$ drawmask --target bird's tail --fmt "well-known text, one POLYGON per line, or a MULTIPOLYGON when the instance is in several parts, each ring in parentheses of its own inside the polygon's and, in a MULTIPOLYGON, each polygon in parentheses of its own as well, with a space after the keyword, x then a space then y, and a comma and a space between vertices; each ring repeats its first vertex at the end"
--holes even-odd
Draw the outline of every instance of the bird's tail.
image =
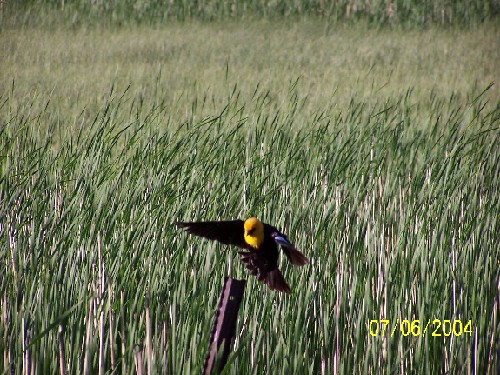
POLYGON ((257 258, 255 253, 243 251, 239 251, 240 258, 252 275, 256 277, 259 281, 265 283, 272 290, 281 292, 290 293, 291 291, 290 286, 286 282, 280 270, 276 268, 276 269, 272 271, 268 271, 268 267, 264 264, 257 258))
POLYGON ((280 270, 279 269, 275 269, 275 270, 268 272, 266 276, 263 281, 263 282, 267 284, 271 290, 275 290, 281 292, 290 293, 291 291, 290 287, 286 282, 280 270))
POLYGON ((289 259, 293 265, 298 266, 303 266, 308 263, 309 263, 309 259, 299 251, 293 248, 289 247, 283 247, 283 250, 285 254, 289 259))

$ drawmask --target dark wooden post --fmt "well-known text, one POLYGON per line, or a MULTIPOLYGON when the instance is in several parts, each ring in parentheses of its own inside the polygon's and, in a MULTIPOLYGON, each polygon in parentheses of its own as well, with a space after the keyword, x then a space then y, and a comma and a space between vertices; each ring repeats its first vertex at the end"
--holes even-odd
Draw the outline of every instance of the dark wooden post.
POLYGON ((231 348, 232 339, 234 335, 239 308, 243 298, 246 280, 236 280, 229 277, 225 277, 224 286, 221 294, 218 308, 216 314, 214 325, 212 331, 209 350, 204 366, 204 374, 211 374, 215 366, 218 362, 217 374, 222 371, 227 361, 231 348), (221 353, 219 357, 217 353, 221 353))

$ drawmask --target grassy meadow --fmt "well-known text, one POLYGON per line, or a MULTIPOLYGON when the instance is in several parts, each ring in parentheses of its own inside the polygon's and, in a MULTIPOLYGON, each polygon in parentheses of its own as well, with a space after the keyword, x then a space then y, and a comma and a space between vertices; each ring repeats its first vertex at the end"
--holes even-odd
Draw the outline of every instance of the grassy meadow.
POLYGON ((248 278, 233 250, 177 231, 172 222, 242 218, 254 215, 282 229, 312 263, 301 270, 283 261, 280 266, 293 291, 290 295, 276 294, 249 276, 239 316, 234 350, 223 373, 230 374, 475 374, 496 374, 499 365, 500 305, 500 95, 500 27, 489 21, 465 28, 455 25, 406 28, 360 22, 332 22, 319 17, 172 21, 164 24, 56 22, 49 12, 33 23, 6 21, 0 31, 0 312, 0 373, 137 373, 191 374, 201 372, 224 276, 248 278), (472 324, 455 336, 446 326, 422 331, 434 318, 472 324), (390 319, 388 331, 370 335, 370 320, 390 319), (410 335, 402 320, 421 321, 410 335))

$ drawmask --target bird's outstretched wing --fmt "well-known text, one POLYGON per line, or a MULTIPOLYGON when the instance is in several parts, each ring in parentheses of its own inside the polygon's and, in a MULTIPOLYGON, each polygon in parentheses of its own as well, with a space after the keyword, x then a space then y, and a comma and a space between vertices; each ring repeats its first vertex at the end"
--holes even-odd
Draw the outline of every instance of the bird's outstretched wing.
POLYGON ((247 246, 244 239, 244 222, 241 220, 234 220, 230 221, 222 221, 200 222, 176 222, 176 226, 185 230, 186 232, 212 240, 215 240, 224 244, 228 244, 235 245, 242 248, 246 248, 247 246))
POLYGON ((275 242, 281 246, 283 251, 292 264, 296 266, 303 266, 309 263, 309 259, 298 250, 295 247, 287 238, 285 235, 276 230, 271 233, 271 237, 273 238, 275 242))

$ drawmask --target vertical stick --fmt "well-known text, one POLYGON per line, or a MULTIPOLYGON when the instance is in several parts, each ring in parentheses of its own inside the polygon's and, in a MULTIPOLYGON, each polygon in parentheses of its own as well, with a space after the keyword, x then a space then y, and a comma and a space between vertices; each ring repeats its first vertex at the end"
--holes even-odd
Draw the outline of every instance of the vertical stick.
POLYGON ((21 319, 22 333, 22 354, 23 352, 22 361, 22 372, 24 375, 28 375, 30 373, 29 372, 26 365, 26 341, 25 332, 26 334, 25 320, 24 315, 21 319))
POLYGON ((164 321, 163 324, 162 344, 163 350, 163 375, 167 375, 167 336, 166 321, 164 321))
POLYGON ((62 375, 66 375, 65 357, 64 348, 64 343, 63 338, 64 328, 62 324, 59 324, 58 335, 59 349, 60 369, 60 374, 62 375))
POLYGON ((104 306, 103 302, 104 282, 104 275, 101 246, 101 235, 98 231, 98 239, 97 243, 98 251, 98 277, 99 281, 98 286, 98 297, 100 314, 99 315, 99 375, 104 375, 104 365, 105 361, 104 352, 104 331, 105 333, 104 324, 104 306))
POLYGON ((135 351, 135 359, 136 371, 137 375, 142 375, 142 366, 143 368, 142 361, 143 361, 142 356, 142 347, 138 346, 135 351))
MULTIPOLYGON (((26 354, 27 373, 27 375, 29 375, 33 370, 32 362, 31 357, 31 352, 29 347, 27 345, 25 356, 26 354)), ((27 340, 27 344, 29 342, 31 338, 30 335, 31 330, 27 330, 26 336, 27 340)))
POLYGON ((124 313, 125 315, 124 300, 124 294, 123 289, 120 293, 120 309, 121 315, 120 313, 121 329, 121 342, 122 368, 122 372, 123 374, 127 373, 126 359, 126 349, 125 328, 125 318, 124 313))
POLYGON ((151 375, 152 371, 151 365, 152 363, 152 359, 151 338, 151 328, 150 315, 149 302, 148 300, 146 307, 146 357, 147 371, 147 375, 151 375))
POLYGON ((13 368, 12 368, 10 344, 10 341, 9 334, 10 336, 9 327, 8 300, 5 291, 3 298, 2 320, 4 327, 4 356, 3 360, 4 366, 4 373, 12 372, 13 368))
POLYGON ((16 247, 16 241, 14 235, 14 231, 12 223, 9 223, 9 246, 11 253, 12 273, 13 271, 14 282, 17 287, 17 268, 15 259, 15 255, 14 255, 16 247))
POLYGON ((6 290, 3 297, 2 306, 2 321, 4 328, 3 333, 4 331, 4 337, 2 338, 4 342, 3 360, 4 366, 4 372, 7 373, 8 363, 9 365, 8 358, 8 352, 7 337, 8 329, 7 308, 7 303, 6 290))
POLYGON ((90 353, 90 346, 92 338, 92 334, 93 314, 93 306, 94 302, 93 298, 91 298, 89 306, 89 311, 87 323, 87 330, 86 337, 85 346, 84 365, 83 374, 86 375, 90 373, 89 369, 90 353))
POLYGON ((477 370, 478 365, 477 358, 477 327, 474 327, 474 343, 472 359, 473 363, 473 374, 477 374, 478 373, 477 370))
POLYGON ((236 280, 229 277, 225 277, 224 286, 221 294, 218 308, 212 332, 209 351, 204 366, 204 374, 210 374, 214 368, 215 364, 218 362, 217 372, 221 372, 226 364, 229 354, 232 340, 235 330, 238 311, 243 297, 246 281, 244 280, 236 280), (217 357, 221 346, 223 346, 220 358, 217 357))
POLYGON ((99 375, 104 375, 104 365, 105 361, 104 354, 104 330, 105 332, 104 325, 104 311, 102 307, 101 305, 101 308, 99 322, 99 375))
POLYGON ((101 246, 101 235, 99 231, 98 233, 97 243, 98 255, 98 288, 99 304, 102 305, 102 298, 104 290, 104 276, 101 246))
POLYGON ((108 314, 109 322, 109 341, 110 351, 111 369, 112 374, 115 370, 116 366, 114 350, 114 344, 113 323, 113 312, 111 306, 111 294, 108 289, 108 306, 109 316, 108 314))
POLYGON ((23 372, 25 375, 29 375, 31 371, 31 359, 30 350, 27 344, 29 340, 28 335, 30 334, 29 333, 24 315, 22 318, 22 339, 23 361, 23 372))

